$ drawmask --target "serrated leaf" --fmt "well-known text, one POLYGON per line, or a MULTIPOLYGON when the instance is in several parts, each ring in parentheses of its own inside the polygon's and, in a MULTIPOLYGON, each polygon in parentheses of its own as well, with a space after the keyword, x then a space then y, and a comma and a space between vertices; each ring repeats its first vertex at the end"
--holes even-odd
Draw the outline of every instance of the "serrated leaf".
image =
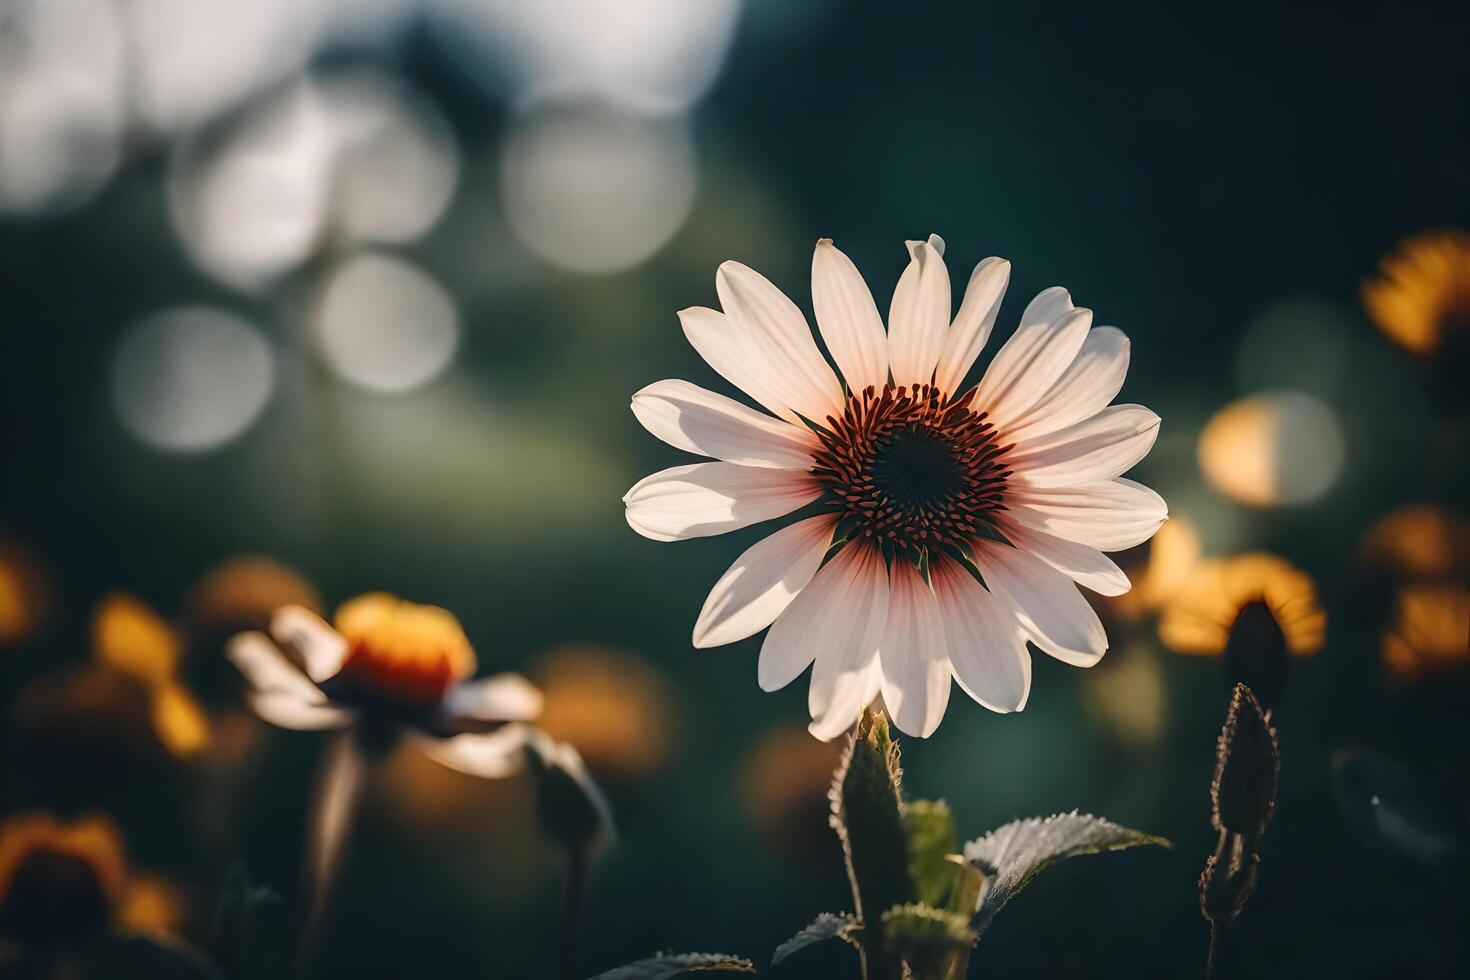
POLYGON ((872 932, 879 928, 875 918, 885 909, 913 901, 913 890, 908 871, 908 844, 904 824, 898 746, 891 738, 887 720, 882 712, 866 709, 853 735, 835 774, 831 795, 833 809, 832 824, 842 842, 858 916, 872 932))
POLYGON ((591 980, 671 980, 685 975, 706 973, 757 974, 754 965, 748 960, 723 954, 690 953, 686 954, 666 954, 632 963, 597 975, 591 980))
POLYGON ((957 866, 948 859, 958 850, 957 836, 953 816, 945 801, 916 800, 908 803, 904 811, 904 821, 908 839, 909 873, 917 901, 933 906, 944 906, 955 884, 957 866))
POLYGON ((820 943, 833 939, 840 939, 846 942, 852 943, 857 932, 861 930, 861 925, 855 917, 846 913, 838 914, 822 913, 816 920, 777 947, 772 958, 772 966, 778 965, 792 955, 820 943))
POLYGON ((1172 846, 1167 840, 1118 825, 1099 817, 1074 811, 1045 818, 1028 818, 1010 823, 965 846, 964 858, 985 874, 988 880, 973 925, 977 933, 983 933, 997 912, 1016 894, 1026 887, 1037 874, 1054 863, 1071 857, 1148 845, 1172 846))

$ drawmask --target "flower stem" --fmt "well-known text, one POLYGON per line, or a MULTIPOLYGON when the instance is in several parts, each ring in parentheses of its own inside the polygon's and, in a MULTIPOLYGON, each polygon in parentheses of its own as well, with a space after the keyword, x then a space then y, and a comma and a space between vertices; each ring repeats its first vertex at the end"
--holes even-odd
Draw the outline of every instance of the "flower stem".
POLYGON ((566 847, 564 857, 563 893, 562 916, 556 955, 556 976, 568 980, 573 976, 573 961, 576 940, 580 925, 590 869, 590 863, 586 848, 573 845, 566 847))
POLYGON ((353 731, 348 729, 336 733, 332 736, 318 769, 312 805, 309 813, 303 883, 304 915, 298 958, 304 967, 312 948, 341 867, 341 863, 351 837, 353 820, 361 793, 366 766, 362 750, 353 731))
POLYGON ((1205 975, 1206 980, 1218 980, 1222 975, 1220 964, 1223 958, 1224 943, 1226 934, 1227 920, 1212 920, 1210 942, 1205 975))

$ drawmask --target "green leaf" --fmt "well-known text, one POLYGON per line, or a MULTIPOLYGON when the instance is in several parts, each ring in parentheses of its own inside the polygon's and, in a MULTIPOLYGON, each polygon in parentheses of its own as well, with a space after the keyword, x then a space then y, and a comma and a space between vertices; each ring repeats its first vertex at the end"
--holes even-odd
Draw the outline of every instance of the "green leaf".
POLYGON ((841 939, 852 944, 856 943, 856 935, 862 928, 856 917, 846 913, 840 914, 821 913, 812 923, 777 947, 772 958, 772 966, 778 965, 792 955, 820 943, 833 939, 841 939))
POLYGON ((934 906, 945 906, 956 880, 957 866, 948 859, 958 850, 957 835, 952 813, 944 801, 917 800, 908 803, 904 811, 904 820, 908 838, 909 872, 917 901, 934 906))
POLYGON ((890 950, 907 964, 912 975, 920 980, 950 976, 957 957, 966 956, 978 937, 969 924, 969 916, 921 903, 911 903, 890 908, 883 915, 885 940, 890 950))
POLYGON ((887 719, 881 711, 865 709, 834 776, 831 798, 833 806, 832 824, 842 842, 858 917, 874 936, 882 929, 878 919, 882 910, 913 901, 914 893, 908 870, 908 843, 904 823, 898 746, 891 738, 887 719))
POLYGON ((722 954, 689 953, 685 954, 664 954, 613 969, 598 975, 590 980, 667 980, 691 974, 706 973, 757 974, 754 965, 748 960, 722 954))
POLYGON ((1167 840, 1124 827, 1098 817, 1073 811, 1044 818, 1030 818, 1010 823, 965 846, 964 858, 988 877, 974 923, 977 933, 983 933, 997 912, 1041 871, 1059 861, 1076 856, 1130 848, 1145 845, 1172 846, 1167 840))

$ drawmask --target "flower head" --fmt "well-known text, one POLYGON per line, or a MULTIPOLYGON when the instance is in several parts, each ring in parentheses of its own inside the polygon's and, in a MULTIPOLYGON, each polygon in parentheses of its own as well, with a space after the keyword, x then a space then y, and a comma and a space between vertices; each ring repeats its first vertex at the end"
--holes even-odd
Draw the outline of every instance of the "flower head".
POLYGON ((1470 663, 1470 589, 1459 583, 1442 582, 1407 585, 1396 594, 1392 619, 1383 637, 1382 654, 1385 665, 1395 677, 1406 681, 1463 669, 1470 663))
POLYGON ((1280 558, 1261 552, 1203 562, 1166 606, 1158 628, 1161 640, 1176 652, 1223 656, 1225 673, 1230 683, 1244 682, 1268 712, 1275 708, 1283 692, 1289 657, 1315 654, 1325 642, 1326 613, 1320 608, 1312 578, 1280 558))
POLYGON ((1398 252, 1383 259, 1381 266, 1382 277, 1363 285, 1363 303, 1370 317, 1387 336, 1412 353, 1426 357, 1459 335, 1470 333, 1470 234, 1452 230, 1420 234, 1402 243, 1398 252))
POLYGON ((533 720, 541 709, 541 693, 519 675, 502 674, 471 681, 477 658, 457 619, 444 609, 406 602, 384 593, 371 593, 347 602, 336 612, 335 628, 301 606, 287 606, 272 618, 270 636, 254 631, 233 638, 227 652, 252 686, 250 701, 258 716, 279 727, 301 730, 334 729, 361 722, 408 733, 428 755, 450 768, 485 777, 504 776, 519 766, 525 734, 513 723, 533 720))
POLYGON ((1117 328, 1101 327, 1058 286, 1036 296, 976 387, 965 381, 996 320, 1010 264, 992 257, 977 265, 954 318, 942 240, 908 243, 910 261, 895 290, 886 329, 862 275, 828 239, 817 242, 811 287, 818 328, 842 376, 831 370, 799 309, 765 278, 739 263, 726 262, 715 277, 723 312, 695 307, 680 313, 686 337, 714 369, 768 410, 770 415, 683 381, 659 381, 634 395, 633 412, 652 433, 675 447, 717 460, 675 467, 642 480, 625 495, 629 525, 654 540, 677 540, 732 531, 815 504, 815 514, 777 531, 745 552, 713 588, 693 631, 698 648, 726 644, 771 627, 761 650, 757 677, 765 690, 781 688, 813 664, 809 701, 813 733, 828 739, 853 725, 862 707, 881 695, 901 730, 923 736, 935 730, 946 708, 952 675, 971 697, 995 711, 1021 710, 1030 692, 1028 641, 1066 662, 1087 667, 1107 649, 1104 628, 1075 585, 1110 596, 1128 590, 1128 578, 1103 554, 1145 542, 1166 518, 1166 506, 1153 491, 1120 477, 1152 447, 1160 419, 1141 405, 1109 406, 1126 376, 1130 344, 1117 328))

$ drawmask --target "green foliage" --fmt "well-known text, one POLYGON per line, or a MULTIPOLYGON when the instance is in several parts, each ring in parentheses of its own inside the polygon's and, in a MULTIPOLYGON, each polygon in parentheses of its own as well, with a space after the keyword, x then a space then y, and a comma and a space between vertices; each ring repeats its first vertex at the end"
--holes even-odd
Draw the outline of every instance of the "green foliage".
POLYGON ((853 945, 858 945, 861 925, 855 916, 846 913, 840 914, 822 913, 809 925, 777 947, 772 958, 772 966, 779 965, 790 956, 820 943, 838 938, 853 945))
POLYGON ((912 902, 915 896, 908 865, 908 839, 904 821, 898 746, 891 737, 887 719, 881 712, 866 708, 836 771, 830 797, 833 808, 832 825, 841 839, 858 918, 864 922, 866 933, 862 948, 869 977, 900 977, 899 964, 887 962, 878 911, 912 902))
POLYGON ((908 842, 909 875, 918 901, 933 906, 944 905, 954 886, 958 869, 948 858, 958 850, 958 838, 952 813, 944 801, 915 800, 908 803, 904 811, 904 819, 908 842))
POLYGON ((1171 846, 1167 840, 1124 827, 1098 817, 1073 811, 1044 818, 1030 818, 1010 823, 965 846, 964 858, 988 878, 974 923, 977 934, 983 934, 997 912, 1042 871, 1059 861, 1073 857, 1146 845, 1171 846))
POLYGON ((685 954, 665 954, 626 965, 598 975, 591 980, 668 980, 694 974, 717 973, 756 975, 755 966, 748 960, 722 954, 689 953, 685 954))
POLYGON ((970 916, 920 903, 912 903, 890 908, 883 915, 884 937, 891 951, 908 966, 913 976, 926 978, 945 978, 962 973, 960 969, 977 937, 970 925, 970 916))

